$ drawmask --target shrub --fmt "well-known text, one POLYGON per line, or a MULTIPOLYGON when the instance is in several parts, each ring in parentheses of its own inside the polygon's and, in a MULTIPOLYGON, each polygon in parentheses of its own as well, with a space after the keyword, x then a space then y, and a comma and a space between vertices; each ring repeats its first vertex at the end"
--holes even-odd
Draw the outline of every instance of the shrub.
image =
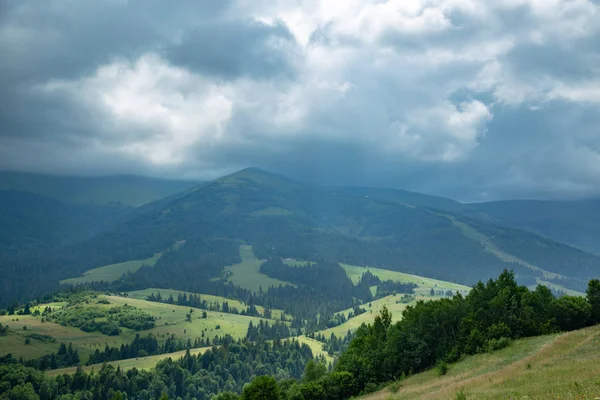
POLYGON ((394 382, 388 386, 388 390, 392 393, 397 393, 403 386, 402 382, 398 381, 396 381, 394 382))
POLYGON ((442 361, 438 363, 436 368, 439 376, 443 376, 446 375, 449 369, 448 364, 444 361, 442 361))
POLYGON ((458 400, 467 400, 467 397, 465 393, 464 392, 464 388, 463 388, 458 392, 456 394, 455 399, 458 400))
POLYGON ((486 343, 486 349, 488 352, 492 352, 498 350, 508 347, 511 343, 511 339, 510 339, 506 337, 502 337, 498 339, 489 339, 486 343))

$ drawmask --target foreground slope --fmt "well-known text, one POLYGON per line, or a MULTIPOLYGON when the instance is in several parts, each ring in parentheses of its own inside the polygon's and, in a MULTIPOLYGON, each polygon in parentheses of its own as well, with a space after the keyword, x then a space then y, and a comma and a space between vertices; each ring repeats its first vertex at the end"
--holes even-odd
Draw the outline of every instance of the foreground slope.
POLYGON ((532 400, 559 399, 597 399, 600 394, 600 362, 600 326, 593 327, 561 334, 528 338, 516 341, 507 348, 493 353, 470 356, 455 364, 450 365, 448 373, 444 376, 439 376, 436 369, 412 376, 381 391, 361 398, 365 400, 394 399, 449 399, 460 398, 456 395, 461 392, 469 399, 528 399, 532 400))

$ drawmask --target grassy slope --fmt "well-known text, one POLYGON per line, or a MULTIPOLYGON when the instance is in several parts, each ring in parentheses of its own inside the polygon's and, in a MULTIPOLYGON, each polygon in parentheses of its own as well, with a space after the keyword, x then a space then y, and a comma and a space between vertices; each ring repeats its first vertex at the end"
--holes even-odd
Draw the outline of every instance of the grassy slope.
MULTIPOLYGON (((161 253, 157 253, 152 257, 141 260, 135 260, 114 264, 104 266, 86 271, 83 276, 61 280, 60 284, 76 284, 103 281, 111 282, 119 279, 126 273, 132 273, 138 270, 144 265, 154 266, 163 254, 161 253)), ((170 248, 173 250, 178 250, 186 241, 178 241, 170 248)))
MULTIPOLYGON (((123 343, 130 343, 138 332, 124 328, 119 336, 108 336, 98 332, 84 332, 77 328, 65 326, 50 322, 41 323, 41 317, 28 316, 0 316, 0 323, 9 326, 9 335, 0 338, 0 356, 11 352, 15 357, 34 358, 57 351, 61 342, 70 343, 79 351, 83 362, 97 349, 103 350, 106 344, 110 346, 119 346, 123 343), (43 343, 32 339, 30 345, 24 345, 26 334, 35 333, 50 335, 56 339, 56 343, 43 343), (26 324, 27 332, 22 329, 26 324), (12 321, 18 317, 19 321, 12 321)), ((129 304, 147 312, 157 318, 156 327, 152 329, 139 332, 142 336, 151 333, 157 336, 159 340, 165 340, 168 334, 174 334, 182 340, 201 338, 203 331, 206 337, 213 339, 215 335, 222 336, 228 333, 235 338, 241 338, 245 336, 250 321, 257 325, 261 318, 218 312, 207 311, 207 319, 201 319, 201 311, 196 309, 191 323, 184 320, 191 308, 114 296, 98 296, 110 300, 110 305, 93 304, 99 307, 111 307, 119 305, 129 304)), ((52 304, 52 308, 59 308, 65 304, 52 304)), ((275 321, 263 319, 272 323, 275 321)))
POLYGON ((83 276, 79 277, 62 280, 59 282, 62 284, 76 284, 93 282, 104 281, 112 282, 121 278, 124 274, 128 272, 132 273, 136 271, 144 265, 154 266, 158 260, 162 255, 162 253, 157 253, 152 257, 142 260, 137 260, 108 265, 86 271, 83 276))
POLYGON ((468 399, 527 399, 531 400, 554 399, 598 399, 600 392, 600 326, 557 335, 543 336, 518 340, 507 348, 493 353, 472 356, 450 366, 447 376, 439 377, 434 370, 415 375, 402 382, 402 388, 394 395, 387 389, 362 398, 366 400, 393 399, 454 399, 459 391, 463 390, 468 399))
MULTIPOLYGON (((240 312, 248 309, 248 306, 244 303, 238 300, 229 299, 224 297, 211 295, 180 291, 178 290, 168 289, 150 288, 127 293, 128 296, 135 299, 144 300, 153 292, 156 296, 160 293, 162 298, 167 299, 171 294, 176 300, 179 294, 193 295, 198 296, 203 300, 209 303, 217 303, 222 306, 223 302, 228 302, 229 307, 234 307, 240 312)), ((272 317, 275 319, 281 319, 282 310, 272 310, 272 317)), ((264 307, 260 306, 256 306, 257 311, 263 315, 264 315, 264 307)))
POLYGON ((258 292, 260 287, 265 290, 272 286, 287 285, 291 285, 290 283, 269 277, 259 272, 260 267, 263 261, 257 259, 253 252, 252 247, 247 245, 242 245, 240 248, 241 263, 225 267, 225 274, 231 274, 228 278, 228 280, 239 286, 253 291, 258 292))
POLYGON ((358 283, 363 273, 369 271, 380 278, 382 280, 390 280, 405 283, 414 283, 418 285, 417 289, 414 290, 416 294, 428 295, 431 289, 447 291, 445 290, 459 291, 466 294, 470 289, 470 287, 445 281, 438 280, 404 273, 386 270, 384 269, 349 265, 345 264, 341 264, 354 284, 358 283))
MULTIPOLYGON (((532 270, 541 271, 546 278, 564 277, 561 275, 547 271, 510 254, 497 247, 488 237, 466 223, 459 221, 454 217, 449 215, 445 215, 454 225, 461 229, 461 230, 465 236, 480 243, 484 248, 488 252, 507 262, 513 262, 518 263, 532 270)), ((560 285, 537 279, 537 283, 547 286, 552 289, 563 291, 565 294, 579 296, 584 294, 567 288, 560 285)))
MULTIPOLYGON (((345 336, 349 330, 353 331, 360 327, 364 323, 368 324, 373 322, 373 320, 383 306, 386 306, 392 314, 392 320, 395 321, 401 319, 403 310, 409 305, 415 303, 395 303, 401 299, 402 295, 399 294, 395 296, 391 295, 371 302, 362 306, 367 312, 359 315, 348 320, 344 323, 335 327, 318 332, 328 337, 333 333, 338 337, 345 336)), ((417 300, 421 300, 434 299, 432 297, 417 296, 417 300)), ((339 312, 347 315, 352 309, 348 309, 339 312)))
MULTIPOLYGON (((177 352, 145 357, 141 357, 133 359, 120 360, 106 363, 109 365, 113 365, 115 367, 119 366, 126 371, 133 368, 145 370, 153 368, 156 364, 158 362, 164 359, 170 358, 176 360, 184 356, 187 350, 183 350, 177 352)), ((46 371, 46 375, 53 376, 64 374, 70 374, 76 371, 77 367, 71 367, 67 368, 46 371)), ((202 354, 212 347, 204 347, 202 348, 190 349, 190 353, 193 355, 202 354)), ((84 371, 96 370, 97 372, 102 366, 102 364, 95 364, 93 365, 83 367, 84 371)))

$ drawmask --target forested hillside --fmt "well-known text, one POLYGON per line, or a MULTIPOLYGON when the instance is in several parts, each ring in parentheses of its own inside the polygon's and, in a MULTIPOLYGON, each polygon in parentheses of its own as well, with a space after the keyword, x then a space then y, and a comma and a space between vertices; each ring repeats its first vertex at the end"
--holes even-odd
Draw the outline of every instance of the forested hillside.
MULTIPOLYGON (((40 295, 58 287, 59 280, 76 276, 89 269, 126 261, 146 259, 169 248, 177 241, 188 241, 188 246, 219 241, 251 244, 260 259, 272 257, 319 261, 323 260, 395 270, 459 283, 470 284, 496 275, 505 268, 513 269, 521 281, 533 284, 543 279, 553 279, 560 284, 580 291, 587 279, 594 277, 600 269, 600 257, 515 229, 509 229, 455 213, 364 196, 350 195, 327 189, 300 183, 256 169, 247 169, 133 210, 118 225, 104 231, 85 243, 63 248, 46 256, 6 264, 2 267, 10 273, 4 287, 16 287, 2 301, 7 302, 18 293, 26 293, 30 296, 40 295), (454 221, 459 221, 488 242, 512 257, 501 257, 483 244, 481 240, 465 233, 454 221), (37 288, 31 286, 29 276, 43 276, 46 283, 37 288), (9 271, 23 271, 17 275, 9 271)), ((184 281, 199 270, 208 278, 219 279, 226 264, 212 265, 200 257, 185 263, 173 262, 177 267, 167 279, 184 281)), ((211 251, 219 259, 237 259, 237 246, 217 246, 211 251)), ((160 274, 160 263, 156 271, 140 271, 139 278, 148 280, 151 274, 160 274)), ((141 282, 134 286, 140 290, 141 282)))

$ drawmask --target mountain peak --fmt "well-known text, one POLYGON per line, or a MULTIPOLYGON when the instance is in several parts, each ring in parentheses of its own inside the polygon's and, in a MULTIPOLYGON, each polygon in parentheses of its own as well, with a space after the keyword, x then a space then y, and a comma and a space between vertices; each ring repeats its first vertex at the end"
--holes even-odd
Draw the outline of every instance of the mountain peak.
POLYGON ((293 180, 284 176, 274 173, 255 167, 248 167, 236 172, 216 180, 216 182, 233 186, 237 186, 246 183, 251 183, 278 189, 288 189, 306 186, 305 184, 293 180))

